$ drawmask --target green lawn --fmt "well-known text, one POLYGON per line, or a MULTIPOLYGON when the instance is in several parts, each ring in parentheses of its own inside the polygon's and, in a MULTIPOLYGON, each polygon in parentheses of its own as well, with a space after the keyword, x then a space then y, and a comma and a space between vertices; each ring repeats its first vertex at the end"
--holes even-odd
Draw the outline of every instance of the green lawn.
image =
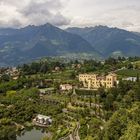
POLYGON ((140 67, 140 61, 135 61, 137 62, 133 62, 133 65, 138 67, 139 69, 140 67))
POLYGON ((117 74, 123 77, 128 77, 126 76, 132 77, 136 77, 138 73, 140 76, 140 70, 131 70, 125 69, 127 70, 121 70, 117 72, 117 74))

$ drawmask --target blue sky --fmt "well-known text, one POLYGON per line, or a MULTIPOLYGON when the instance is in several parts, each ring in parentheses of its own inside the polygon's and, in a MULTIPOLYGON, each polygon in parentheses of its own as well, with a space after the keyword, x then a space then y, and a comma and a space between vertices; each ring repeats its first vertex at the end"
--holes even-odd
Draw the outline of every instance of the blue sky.
POLYGON ((23 1, 17 0, 0 0, 0 26, 3 27, 23 27, 30 24, 39 25, 43 24, 47 22, 51 23, 57 26, 64 28, 64 27, 75 26, 83 27, 88 26, 102 25, 106 25, 112 27, 117 27, 133 31, 139 31, 140 33, 140 0, 21 0, 23 1))

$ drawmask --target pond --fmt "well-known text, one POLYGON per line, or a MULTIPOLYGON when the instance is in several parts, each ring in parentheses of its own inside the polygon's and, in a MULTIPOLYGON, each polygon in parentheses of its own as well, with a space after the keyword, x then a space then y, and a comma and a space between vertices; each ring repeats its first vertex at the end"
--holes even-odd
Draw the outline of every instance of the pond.
POLYGON ((42 140, 43 137, 47 135, 43 130, 40 130, 35 128, 29 131, 26 131, 21 134, 20 135, 19 137, 18 135, 16 140, 42 140))

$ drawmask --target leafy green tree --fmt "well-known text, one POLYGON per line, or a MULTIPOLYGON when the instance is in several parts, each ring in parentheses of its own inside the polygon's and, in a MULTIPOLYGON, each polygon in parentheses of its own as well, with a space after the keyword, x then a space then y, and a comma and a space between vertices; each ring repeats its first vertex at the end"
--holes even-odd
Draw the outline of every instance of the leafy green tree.
POLYGON ((136 81, 139 82, 140 80, 139 74, 137 74, 137 78, 136 81))
POLYGON ((136 101, 140 101, 140 83, 138 83, 134 88, 135 93, 134 96, 134 100, 136 101))
POLYGON ((15 95, 16 93, 16 91, 12 90, 11 91, 7 91, 6 94, 7 97, 11 97, 15 95))
POLYGON ((122 109, 118 111, 113 114, 113 115, 106 124, 105 127, 105 133, 103 137, 103 140, 118 140, 122 135, 126 129, 128 122, 128 114, 127 110, 123 109, 122 109))
POLYGON ((40 68, 40 72, 45 73, 48 71, 49 71, 48 65, 49 64, 45 63, 43 64, 42 64, 40 68))
POLYGON ((88 123, 89 127, 88 134, 89 135, 93 137, 99 136, 99 138, 101 138, 100 135, 101 130, 103 123, 102 121, 96 118, 92 118, 88 123))
POLYGON ((140 124, 140 102, 135 102, 132 106, 131 110, 130 108, 129 111, 129 116, 131 120, 139 124, 140 124))
POLYGON ((125 135, 121 136, 119 140, 140 140, 140 125, 139 124, 131 123, 130 123, 127 128, 127 129, 124 134, 125 135))
POLYGON ((1 81, 6 82, 10 81, 10 76, 7 74, 3 74, 0 79, 1 81))
POLYGON ((108 94, 106 98, 105 106, 107 110, 112 109, 113 105, 114 98, 112 94, 108 94))

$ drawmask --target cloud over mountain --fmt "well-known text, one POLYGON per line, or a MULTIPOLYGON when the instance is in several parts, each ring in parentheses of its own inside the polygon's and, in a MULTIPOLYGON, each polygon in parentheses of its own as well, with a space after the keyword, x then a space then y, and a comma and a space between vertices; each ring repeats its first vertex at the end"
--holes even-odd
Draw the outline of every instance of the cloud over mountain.
POLYGON ((57 26, 60 26, 69 24, 70 20, 64 17, 61 13, 61 8, 63 7, 61 1, 57 0, 25 0, 21 1, 17 0, 10 1, 12 0, 2 0, 0 3, 0 26, 5 27, 9 26, 16 27, 25 26, 31 24, 37 25, 44 24, 47 22, 51 23, 57 26))
POLYGON ((21 0, 0 0, 0 27, 21 27, 29 25, 29 24, 38 25, 44 24, 48 22, 56 26, 62 27, 65 26, 77 26, 81 27, 99 25, 106 25, 110 27, 116 27, 125 29, 131 31, 139 31, 140 33, 140 0, 85 0, 21 0))

